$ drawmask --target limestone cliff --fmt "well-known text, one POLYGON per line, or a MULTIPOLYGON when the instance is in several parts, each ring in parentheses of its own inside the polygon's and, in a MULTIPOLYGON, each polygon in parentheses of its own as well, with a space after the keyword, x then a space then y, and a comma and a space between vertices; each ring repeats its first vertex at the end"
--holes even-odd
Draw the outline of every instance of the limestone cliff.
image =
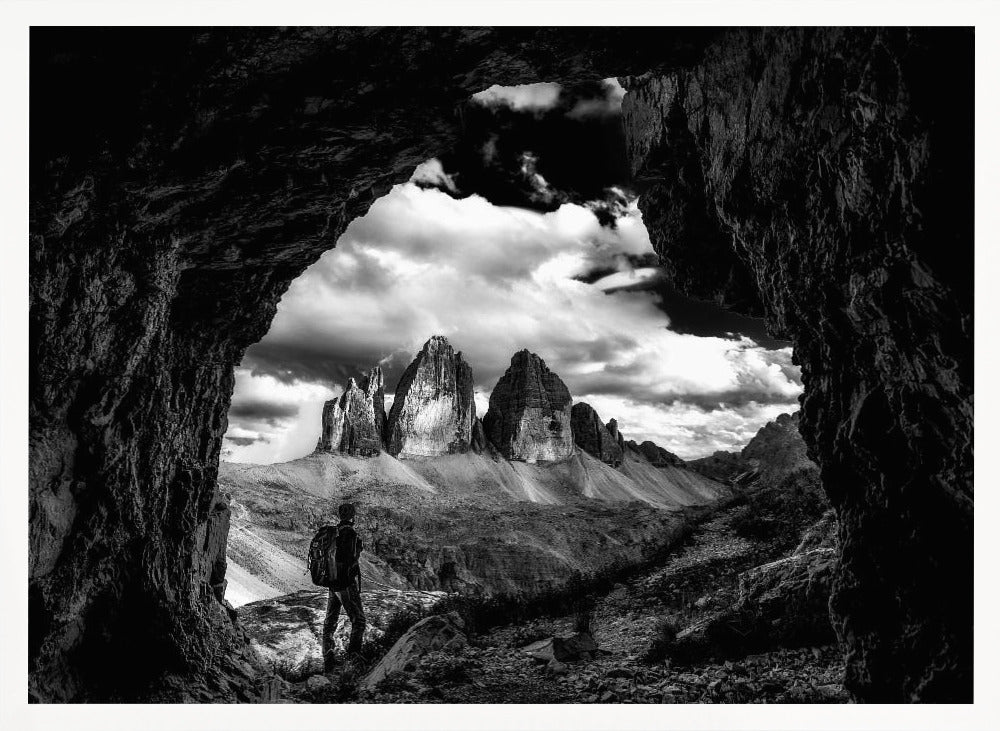
POLYGON ((380 368, 375 366, 360 386, 351 378, 346 389, 340 397, 326 402, 323 410, 321 435, 316 450, 326 452, 339 452, 356 456, 374 456, 382 450, 382 436, 386 419, 384 407, 384 390, 383 375, 380 368))
POLYGON ((511 364, 491 393, 488 412, 482 421, 487 437, 505 458, 528 462, 561 460, 570 457, 574 452, 571 414, 572 400, 566 385, 550 370, 539 356, 523 349, 513 356, 511 364))
POLYGON ((587 403, 581 402, 573 405, 571 411, 571 421, 573 436, 576 445, 593 456, 609 465, 616 466, 620 465, 622 460, 622 450, 618 442, 618 434, 612 434, 601 421, 596 411, 587 403))
POLYGON ((389 453, 401 458, 438 456, 443 454, 468 452, 473 439, 473 427, 476 420, 472 371, 460 352, 456 353, 445 337, 435 336, 428 340, 404 373, 397 387, 386 430, 386 445, 389 453))

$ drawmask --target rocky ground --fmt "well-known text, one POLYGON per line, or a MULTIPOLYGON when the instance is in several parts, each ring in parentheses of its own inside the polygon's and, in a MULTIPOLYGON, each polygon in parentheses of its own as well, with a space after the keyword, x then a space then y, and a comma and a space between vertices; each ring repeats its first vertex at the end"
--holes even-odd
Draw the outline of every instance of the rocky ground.
POLYGON ((599 648, 589 660, 542 663, 525 654, 524 645, 556 635, 571 635, 578 625, 579 613, 499 627, 470 637, 460 648, 451 642, 447 651, 434 650, 368 689, 360 681, 368 668, 351 667, 330 676, 315 675, 285 686, 284 696, 289 702, 441 703, 667 703, 690 702, 727 703, 825 703, 849 701, 841 684, 844 668, 842 652, 832 642, 793 648, 773 646, 759 653, 684 660, 675 650, 675 632, 719 616, 719 609, 733 605, 739 593, 739 573, 789 554, 787 545, 770 540, 739 537, 733 525, 741 513, 739 505, 723 511, 700 526, 687 541, 658 566, 616 585, 612 591, 594 599, 590 628, 599 648))

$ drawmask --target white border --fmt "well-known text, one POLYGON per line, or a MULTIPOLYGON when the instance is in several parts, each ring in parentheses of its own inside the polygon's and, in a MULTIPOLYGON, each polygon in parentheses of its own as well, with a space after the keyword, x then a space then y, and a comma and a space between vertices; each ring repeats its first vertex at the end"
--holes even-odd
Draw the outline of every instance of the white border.
MULTIPOLYGON (((362 1, 348 6, 314 0, 177 0, 170 2, 11 0, 0 5, 0 170, 3 176, 0 253, 0 559, 3 593, 0 605, 0 723, 4 728, 117 729, 318 729, 521 729, 775 729, 1000 729, 998 644, 995 528, 997 496, 991 485, 979 497, 976 514, 976 621, 975 704, 966 706, 404 706, 30 706, 26 705, 27 605, 27 443, 28 119, 28 25, 504 25, 932 25, 976 25, 976 254, 976 306, 979 322, 976 363, 980 413, 992 415, 1000 405, 991 367, 999 362, 992 324, 996 313, 1000 254, 995 243, 1000 227, 997 212, 998 123, 995 74, 1000 67, 1000 27, 995 3, 984 0, 919 0, 767 1, 619 0, 612 2, 553 0, 497 0, 489 5, 443 0, 423 0, 419 3, 362 1)), ((976 424, 977 445, 995 445, 998 432, 993 418, 976 424)))

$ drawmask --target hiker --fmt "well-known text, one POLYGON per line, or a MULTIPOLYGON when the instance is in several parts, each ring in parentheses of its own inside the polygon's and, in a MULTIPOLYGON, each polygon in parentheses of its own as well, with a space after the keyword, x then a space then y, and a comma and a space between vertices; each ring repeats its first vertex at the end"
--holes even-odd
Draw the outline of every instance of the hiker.
POLYGON ((347 657, 349 661, 359 657, 366 623, 360 595, 360 568, 358 562, 363 545, 354 528, 355 506, 346 502, 338 507, 339 525, 321 527, 310 547, 310 566, 315 584, 329 587, 327 611, 323 629, 323 646, 324 672, 330 672, 335 669, 336 663, 334 637, 341 609, 344 608, 351 623, 351 632, 347 650, 347 657))

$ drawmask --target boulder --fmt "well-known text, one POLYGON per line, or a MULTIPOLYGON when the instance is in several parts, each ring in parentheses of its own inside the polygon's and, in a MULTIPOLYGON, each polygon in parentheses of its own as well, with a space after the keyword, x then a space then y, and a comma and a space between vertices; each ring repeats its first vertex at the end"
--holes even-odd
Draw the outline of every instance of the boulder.
POLYGON ((376 365, 360 385, 352 378, 339 398, 328 401, 324 404, 321 435, 315 451, 321 452, 336 452, 365 457, 378 455, 383 447, 382 438, 386 420, 384 405, 384 381, 381 369, 376 365))
POLYGON ((593 636, 588 632, 562 636, 555 636, 532 643, 522 648, 524 653, 537 660, 552 664, 572 662, 591 659, 598 650, 598 646, 593 636))
POLYGON ((792 647, 827 644, 836 641, 829 613, 829 603, 833 576, 838 552, 831 548, 817 548, 793 555, 749 570, 739 575, 739 597, 734 604, 699 621, 678 633, 671 655, 679 659, 692 659, 705 656, 734 657, 779 646, 792 647))
POLYGON ((306 686, 309 691, 316 692, 332 688, 332 682, 324 675, 318 674, 309 677, 306 682, 306 686))
POLYGON ((588 404, 584 402, 573 404, 571 411, 571 422, 573 437, 576 445, 598 459, 612 466, 619 466, 622 461, 622 451, 619 446, 617 437, 610 432, 601 421, 596 411, 588 404))
POLYGON ((425 343, 413 362, 408 366, 397 387, 386 430, 387 451, 397 457, 428 457, 469 451, 473 438, 473 430, 476 419, 472 370, 460 352, 456 353, 445 337, 435 335, 425 343))
POLYGON ((835 549, 839 546, 838 533, 839 526, 834 509, 829 509, 823 515, 819 521, 805 531, 799 544, 794 553, 799 555, 818 548, 831 548, 835 549))
POLYGON ((415 670, 421 658, 428 653, 436 650, 451 651, 460 649, 468 643, 464 630, 464 622, 456 612, 451 612, 446 615, 434 615, 427 617, 413 625, 393 646, 379 662, 364 678, 361 683, 362 688, 371 689, 391 674, 415 670))
MULTIPOLYGON (((281 671, 287 676, 301 676, 322 671, 323 666, 321 641, 323 624, 325 620, 328 592, 324 589, 302 591, 243 605, 237 609, 241 625, 248 631, 253 647, 267 666, 281 671)), ((438 593, 364 588, 362 599, 367 621, 364 637, 365 644, 382 636, 392 617, 399 613, 424 610, 444 594, 438 593)), ((350 631, 350 622, 342 610, 334 640, 341 654, 345 653, 350 631)))
POLYGON ((838 552, 831 548, 817 548, 748 570, 740 575, 738 608, 752 608, 766 622, 775 641, 784 645, 817 644, 835 639, 829 615, 829 602, 832 580, 838 552))
POLYGON ((558 376, 550 370, 539 356, 523 349, 514 355, 508 368, 491 393, 488 411, 483 421, 486 436, 502 455, 508 459, 529 462, 562 460, 574 455, 571 412, 572 400, 568 389, 558 376))

